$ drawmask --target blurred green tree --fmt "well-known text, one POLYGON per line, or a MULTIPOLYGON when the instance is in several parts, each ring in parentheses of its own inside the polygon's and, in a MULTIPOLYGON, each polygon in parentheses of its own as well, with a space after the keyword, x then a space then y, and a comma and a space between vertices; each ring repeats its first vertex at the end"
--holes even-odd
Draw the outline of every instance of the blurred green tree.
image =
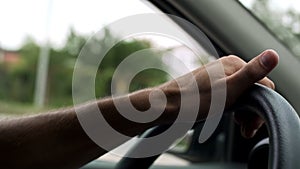
MULTIPOLYGON (((71 29, 65 44, 62 48, 50 48, 50 59, 47 80, 46 106, 57 107, 64 106, 72 104, 72 77, 75 63, 78 56, 87 39, 87 36, 80 35, 71 29)), ((0 81, 0 99, 7 101, 8 100, 27 103, 32 103, 33 99, 36 71, 38 58, 41 47, 32 39, 28 38, 19 50, 21 56, 19 62, 11 66, 8 66, 3 63, 0 67, 0 74, 2 77, 2 81, 0 81)), ((95 91, 97 97, 103 97, 111 94, 111 79, 116 68, 128 55, 140 50, 152 48, 153 46, 149 41, 138 39, 132 39, 128 40, 122 40, 109 50, 99 68, 95 82, 96 86, 95 91)), ((130 87, 131 91, 155 85, 163 82, 167 80, 167 75, 160 71, 151 69, 139 73, 133 80, 130 87)), ((94 47, 101 49, 105 45, 112 42, 118 41, 117 37, 111 34, 110 30, 105 30, 105 36, 101 39, 94 39, 99 43, 94 47)), ((163 55, 164 50, 156 50, 149 53, 147 61, 153 61, 162 66, 161 56, 163 55)))
MULTIPOLYGON (((150 62, 154 65, 158 67, 164 67, 161 59, 164 52, 164 50, 146 50, 152 48, 153 45, 148 41, 144 40, 139 40, 133 39, 131 40, 123 41, 114 46, 106 55, 102 61, 100 67, 98 71, 96 83, 96 96, 103 97, 111 94, 112 87, 116 88, 120 93, 128 92, 124 89, 124 85, 128 80, 126 78, 128 73, 130 73, 130 69, 137 65, 125 65, 129 68, 122 73, 124 73, 123 78, 118 79, 117 86, 111 86, 111 79, 118 65, 128 56, 138 51, 144 50, 143 52, 144 58, 141 62, 150 62), (105 81, 105 83, 102 82, 105 81)), ((140 72, 134 72, 136 75, 132 80, 129 87, 129 93, 136 90, 153 86, 160 84, 168 79, 168 75, 162 71, 157 69, 147 69, 140 72)), ((141 64, 139 60, 131 64, 141 64)))
POLYGON ((271 5, 272 1, 270 0, 255 0, 253 4, 252 5, 251 9, 255 15, 256 16, 263 22, 267 28, 271 30, 272 33, 282 42, 300 59, 300 15, 299 11, 296 10, 292 8, 285 9, 283 10, 279 10, 275 8, 272 8, 271 5))
POLYGON ((40 47, 31 37, 27 37, 22 47, 18 50, 21 57, 17 63, 10 65, 4 62, 1 68, 4 68, 5 74, 3 79, 1 83, 5 83, 7 86, 0 88, 1 92, 0 93, 7 93, 1 97, 1 99, 14 101, 25 102, 32 102, 35 82, 36 70, 37 59, 40 51, 40 47))

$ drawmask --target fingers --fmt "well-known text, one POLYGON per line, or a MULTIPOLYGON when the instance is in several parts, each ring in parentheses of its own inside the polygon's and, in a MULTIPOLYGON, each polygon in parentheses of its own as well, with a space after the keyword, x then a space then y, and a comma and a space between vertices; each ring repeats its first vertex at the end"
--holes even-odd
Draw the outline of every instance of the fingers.
POLYGON ((241 133, 243 137, 247 138, 251 138, 255 135, 259 128, 263 125, 264 121, 256 114, 248 112, 238 112, 240 113, 235 113, 234 118, 235 116, 235 120, 241 127, 241 133))
POLYGON ((258 83, 266 86, 274 90, 275 88, 275 84, 268 78, 266 77, 264 78, 259 81, 258 82, 258 83))
MULTIPOLYGON (((270 71, 278 64, 279 57, 277 53, 273 50, 267 50, 262 53, 253 59, 244 66, 234 74, 233 75, 229 77, 229 81, 233 84, 230 86, 234 87, 239 86, 239 92, 243 92, 250 87, 255 83, 259 81, 261 83, 269 87, 274 88, 274 84, 269 79, 265 78, 270 71)), ((239 94, 241 93, 236 93, 239 94)))
MULTIPOLYGON (((270 88, 274 89, 275 87, 274 83, 266 77, 274 68, 278 64, 279 56, 275 51, 271 50, 266 50, 239 69, 237 72, 228 77, 228 88, 232 95, 239 96, 246 90, 252 86, 253 84, 257 82, 270 88)), ((241 126, 241 131, 242 135, 246 138, 250 138, 254 136, 256 132, 263 124, 263 120, 258 116, 252 113, 243 112, 234 116, 236 120, 241 126)))

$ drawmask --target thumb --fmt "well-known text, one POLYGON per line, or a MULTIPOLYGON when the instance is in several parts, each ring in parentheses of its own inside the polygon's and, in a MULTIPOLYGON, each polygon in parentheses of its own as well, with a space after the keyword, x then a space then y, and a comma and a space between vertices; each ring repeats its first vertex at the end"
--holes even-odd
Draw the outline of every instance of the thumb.
POLYGON ((239 86, 239 91, 242 92, 246 90, 252 86, 255 83, 267 76, 274 68, 274 67, 278 64, 279 58, 278 54, 273 50, 266 50, 259 55, 254 58, 250 61, 247 64, 234 74, 232 76, 230 80, 234 85, 231 86, 239 86))
MULTIPOLYGON (((273 50, 267 50, 262 53, 247 63, 247 64, 234 74, 232 76, 230 80, 231 85, 228 85, 230 92, 234 93, 236 97, 240 95, 249 88, 255 83, 259 81, 264 85, 269 85, 266 83, 273 83, 269 80, 266 80, 266 76, 271 72, 278 63, 279 57, 277 53, 273 50)), ((247 113, 243 113, 239 119, 237 115, 235 115, 235 119, 241 124, 241 129, 242 133, 246 138, 253 137, 255 133, 260 127, 263 123, 259 116, 253 115, 247 116, 247 113)))

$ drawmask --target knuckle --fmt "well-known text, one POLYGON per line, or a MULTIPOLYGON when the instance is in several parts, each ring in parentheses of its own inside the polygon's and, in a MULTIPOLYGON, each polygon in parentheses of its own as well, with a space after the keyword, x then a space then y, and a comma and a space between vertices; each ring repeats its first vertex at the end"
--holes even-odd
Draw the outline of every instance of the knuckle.
POLYGON ((235 55, 231 55, 224 57, 224 62, 228 64, 233 66, 240 67, 244 66, 246 63, 246 62, 242 60, 242 59, 235 55))
POLYGON ((223 58, 222 62, 225 68, 225 70, 226 74, 230 75, 236 72, 240 69, 246 65, 246 62, 242 60, 242 59, 237 56, 233 55, 228 55, 230 56, 223 57, 223 58))
POLYGON ((256 72, 256 68, 252 66, 246 65, 244 71, 244 73, 245 77, 251 81, 257 81, 259 80, 258 75, 256 72))

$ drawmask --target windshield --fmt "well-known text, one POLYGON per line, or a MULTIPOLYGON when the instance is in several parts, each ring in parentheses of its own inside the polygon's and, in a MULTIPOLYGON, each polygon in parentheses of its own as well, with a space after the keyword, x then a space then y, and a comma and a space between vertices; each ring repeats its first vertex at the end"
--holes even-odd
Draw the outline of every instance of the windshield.
POLYGON ((278 0, 238 0, 247 8, 267 27, 285 46, 289 48, 292 53, 300 59, 300 1, 296 0, 284 0, 286 1, 278 0))

